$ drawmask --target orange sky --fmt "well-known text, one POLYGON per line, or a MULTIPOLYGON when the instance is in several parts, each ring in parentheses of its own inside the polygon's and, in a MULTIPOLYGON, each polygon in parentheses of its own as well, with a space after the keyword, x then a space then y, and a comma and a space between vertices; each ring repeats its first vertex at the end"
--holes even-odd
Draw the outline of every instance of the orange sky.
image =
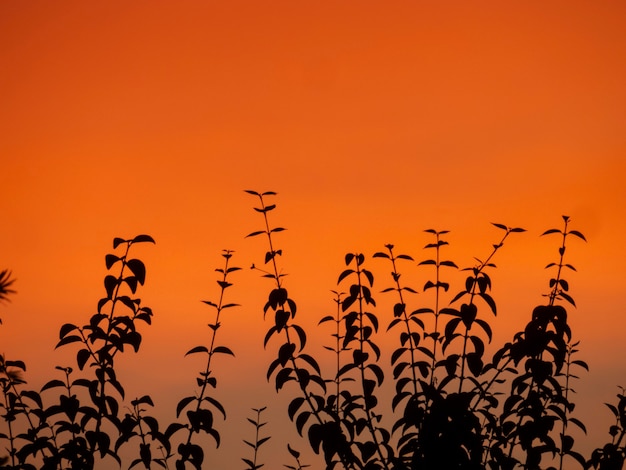
MULTIPOLYGON (((461 266, 471 265, 473 256, 484 256, 498 235, 489 221, 528 228, 529 232, 511 239, 494 272, 494 294, 500 305, 501 340, 521 326, 547 289, 546 263, 555 261, 557 239, 537 237, 545 229, 560 226, 562 214, 568 214, 590 243, 572 243, 570 262, 580 270, 569 278, 579 308, 570 315, 591 372, 579 386, 584 417, 597 417, 602 439, 610 417, 601 404, 612 399, 625 378, 623 333, 626 328, 623 303, 626 229, 626 29, 626 5, 622 2, 471 2, 265 2, 261 1, 1 2, 0 6, 0 192, 4 222, 0 237, 0 267, 14 270, 19 294, 0 310, 2 350, 9 356, 27 360, 32 386, 42 383, 65 358, 51 353, 61 323, 87 321, 103 293, 104 259, 114 237, 150 233, 158 244, 138 250, 148 266, 148 282, 140 296, 156 312, 155 325, 145 331, 144 351, 137 357, 126 357, 129 395, 146 393, 143 384, 153 384, 155 400, 170 407, 190 389, 197 364, 181 354, 206 340, 209 310, 198 301, 216 296, 213 268, 220 266, 220 249, 236 249, 235 264, 243 267, 262 262, 262 241, 242 239, 262 222, 250 208, 255 202, 243 189, 278 191, 276 223, 290 229, 280 236, 286 268, 303 323, 314 324, 333 309, 331 294, 346 251, 373 253, 389 242, 422 260, 427 228, 451 229, 449 255, 461 266)), ((230 407, 223 451, 212 454, 227 467, 239 464, 249 408, 267 405, 275 397, 263 378, 273 352, 262 353, 261 308, 268 285, 247 269, 236 276, 231 300, 243 306, 224 320, 223 341, 239 356, 218 366, 219 394, 238 397, 230 407), (250 391, 249 378, 259 385, 250 391)), ((289 463, 280 435, 294 431, 282 422, 285 411, 273 403, 274 463, 289 463)), ((387 268, 372 260, 381 288, 387 281, 387 268)), ((427 275, 413 267, 417 288, 427 275)), ((313 344, 323 344, 328 338, 314 336, 313 344)))

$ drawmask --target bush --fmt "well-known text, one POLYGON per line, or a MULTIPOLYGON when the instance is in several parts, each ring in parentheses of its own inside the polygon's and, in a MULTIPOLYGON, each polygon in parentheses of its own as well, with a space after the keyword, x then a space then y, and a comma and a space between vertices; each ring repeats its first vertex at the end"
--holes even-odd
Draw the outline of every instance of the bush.
MULTIPOLYGON (((493 336, 490 320, 498 311, 491 292, 493 260, 508 238, 525 229, 493 224, 502 233, 486 258, 463 270, 466 279, 461 287, 446 282, 446 272, 460 268, 445 257, 446 231, 426 230, 433 239, 425 248, 432 256, 418 263, 433 274, 421 289, 433 294, 434 302, 413 307, 410 300, 417 290, 403 283, 401 265, 416 262, 389 244, 372 256, 392 273, 382 294, 394 297, 392 319, 385 331, 399 338, 388 367, 383 362, 377 340, 381 326, 375 308, 373 261, 361 253, 347 253, 335 293, 336 314, 321 318, 318 324, 330 327, 332 346, 323 346, 335 355, 335 369, 323 373, 316 358, 308 352, 306 330, 295 322, 297 303, 289 294, 279 263, 282 250, 275 245, 275 234, 285 229, 271 225, 268 214, 277 207, 267 202, 276 193, 247 191, 259 201, 255 209, 263 217, 263 228, 247 237, 266 237, 267 245, 261 275, 274 283, 263 309, 270 326, 263 343, 277 352, 266 373, 279 394, 289 393, 285 406, 297 432, 307 439, 313 451, 323 456, 327 469, 541 469, 582 467, 605 470, 622 468, 626 451, 626 394, 622 391, 608 407, 616 418, 609 430, 610 442, 586 457, 576 449, 576 430, 587 432, 584 424, 575 416, 572 383, 588 365, 578 358, 578 343, 572 340, 567 309, 576 306, 565 275, 576 269, 565 260, 566 250, 572 240, 586 240, 581 232, 570 229, 570 219, 564 215, 562 228, 544 232, 559 239, 557 259, 548 265, 551 273, 546 301, 534 309, 528 323, 503 346, 490 347, 493 336), (393 381, 394 393, 386 408, 381 387, 386 379, 393 381)), ((232 265, 233 252, 223 251, 224 264, 218 270, 219 301, 204 301, 214 313, 209 344, 192 347, 186 355, 202 355, 207 362, 196 378, 196 393, 180 399, 176 408, 177 422, 163 424, 153 415, 154 403, 148 394, 128 402, 116 372, 116 358, 130 349, 137 352, 142 344, 141 324, 151 325, 153 311, 142 304, 136 293, 147 277, 144 262, 130 255, 133 245, 155 242, 149 235, 113 239, 114 253, 106 254, 105 296, 98 302, 97 311, 85 325, 62 324, 57 348, 76 348, 76 367, 57 367, 62 379, 51 379, 38 391, 26 389, 24 362, 0 357, 3 429, 0 437, 6 449, 2 469, 90 469, 102 460, 130 468, 207 468, 205 453, 207 438, 219 447, 221 437, 214 419, 216 414, 226 418, 226 410, 212 394, 217 384, 212 361, 215 355, 234 355, 230 348, 215 343, 222 312, 237 305, 225 301, 233 273, 241 268, 232 265), (135 449, 131 462, 122 462, 120 451, 123 447, 135 449)), ((271 437, 263 435, 262 407, 248 420, 254 427, 254 439, 243 440, 252 450, 252 456, 242 459, 249 470, 261 468, 259 449, 271 437)), ((13 294, 11 272, 0 272, 0 302, 13 294)), ((304 469, 299 452, 288 446, 293 462, 285 468, 304 469)))

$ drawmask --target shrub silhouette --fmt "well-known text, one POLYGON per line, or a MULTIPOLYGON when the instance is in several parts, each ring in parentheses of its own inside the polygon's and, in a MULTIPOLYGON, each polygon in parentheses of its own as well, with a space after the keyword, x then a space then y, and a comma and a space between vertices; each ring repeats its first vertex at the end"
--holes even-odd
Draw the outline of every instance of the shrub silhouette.
MULTIPOLYGON (((274 237, 285 229, 271 224, 269 215, 277 206, 267 202, 276 193, 248 191, 259 203, 253 208, 261 215, 264 227, 247 237, 264 237, 267 243, 261 275, 273 283, 263 310, 269 327, 262 343, 276 353, 266 372, 279 394, 289 394, 284 404, 297 432, 306 438, 313 451, 323 456, 327 469, 557 469, 578 467, 605 470, 623 469, 626 447, 626 395, 622 388, 615 404, 606 404, 616 420, 609 430, 610 441, 587 457, 578 452, 573 430, 587 431, 575 414, 572 383, 588 364, 577 358, 579 352, 568 322, 568 308, 576 306, 565 274, 576 270, 564 256, 572 240, 586 240, 582 233, 570 228, 570 218, 564 215, 562 228, 548 230, 542 235, 559 237, 558 257, 547 266, 551 274, 544 303, 535 307, 527 323, 510 341, 486 354, 493 337, 490 320, 497 312, 497 303, 491 294, 493 261, 509 237, 525 231, 521 228, 492 224, 501 234, 486 257, 471 267, 459 269, 467 275, 460 288, 447 281, 447 273, 460 268, 445 257, 447 231, 425 230, 433 239, 425 248, 431 256, 418 262, 389 244, 370 258, 359 252, 346 254, 335 292, 336 313, 319 319, 319 325, 328 329, 331 345, 323 345, 334 354, 334 370, 323 372, 307 343, 307 331, 296 322, 297 303, 289 294, 280 265, 281 251, 274 237), (394 296, 390 324, 381 326, 373 286, 377 268, 392 272, 381 295, 394 296), (418 264, 433 274, 420 291, 431 293, 431 300, 414 302, 418 289, 404 284, 400 267, 418 264), (398 339, 389 365, 383 363, 377 339, 383 329, 398 339), (392 381, 395 390, 390 403, 384 403, 383 382, 392 381)), ((26 387, 24 362, 0 357, 1 410, 3 425, 0 440, 6 450, 0 467, 10 469, 91 469, 99 462, 133 468, 211 468, 204 454, 208 443, 220 446, 220 434, 213 419, 216 412, 226 418, 226 410, 212 394, 217 385, 212 362, 215 355, 234 355, 231 349, 216 342, 222 310, 238 306, 226 300, 232 273, 241 269, 231 265, 233 251, 223 250, 224 265, 218 269, 219 300, 203 302, 215 313, 209 344, 192 347, 186 355, 205 355, 207 364, 195 379, 196 393, 180 399, 175 411, 178 422, 161 424, 151 411, 155 407, 150 395, 128 400, 116 373, 117 357, 131 349, 137 353, 142 343, 142 329, 151 324, 153 310, 142 305, 137 293, 147 277, 144 263, 130 254, 135 243, 156 243, 149 235, 140 235, 130 239, 114 238, 114 252, 106 255, 105 295, 98 303, 97 311, 85 325, 62 324, 57 347, 76 349, 76 367, 57 367, 62 379, 51 379, 37 392, 26 387), (121 462, 121 447, 134 449, 135 457, 129 462, 121 462)), ((243 440, 253 453, 241 458, 249 470, 261 469, 261 446, 271 438, 263 434, 262 406, 248 420, 255 428, 254 438, 243 440)), ((0 271, 0 302, 15 294, 10 271, 0 271)), ((285 468, 304 469, 299 452, 286 443, 292 461, 285 468)))

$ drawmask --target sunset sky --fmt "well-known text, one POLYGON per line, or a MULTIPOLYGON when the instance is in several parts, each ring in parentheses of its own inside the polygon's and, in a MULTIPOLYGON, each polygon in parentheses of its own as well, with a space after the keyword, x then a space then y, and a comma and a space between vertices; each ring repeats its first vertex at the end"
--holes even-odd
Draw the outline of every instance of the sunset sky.
MULTIPOLYGON (((418 261, 429 256, 421 248, 431 241, 424 229, 450 230, 447 256, 465 268, 487 254, 500 235, 490 221, 528 229, 511 238, 496 259, 493 292, 499 307, 494 343, 501 344, 522 327, 548 290, 547 264, 557 260, 558 237, 539 237, 544 230, 561 227, 564 213, 589 241, 572 240, 566 260, 579 270, 567 276, 578 308, 569 310, 574 335, 591 370, 577 386, 580 417, 592 431, 586 449, 605 443, 611 419, 605 406, 626 383, 626 287, 626 3, 617 1, 494 2, 368 1, 105 1, 0 2, 0 195, 4 228, 0 232, 0 268, 14 272, 18 294, 0 308, 0 350, 10 358, 26 360, 30 386, 39 387, 54 375, 54 365, 72 365, 72 347, 53 353, 61 324, 87 322, 104 293, 104 255, 112 251, 112 238, 148 233, 158 243, 139 247, 135 254, 147 263, 148 277, 139 297, 156 312, 153 326, 143 329, 144 343, 138 355, 128 354, 119 362, 129 398, 149 393, 169 420, 179 399, 193 392, 199 357, 182 357, 193 345, 208 344, 211 309, 199 301, 217 298, 216 273, 222 248, 235 249, 234 264, 245 269, 233 275, 230 301, 242 306, 226 313, 218 342, 234 350, 237 358, 218 357, 216 397, 226 405, 229 420, 218 423, 225 443, 207 457, 227 468, 239 468, 248 452, 240 440, 253 438, 253 429, 245 420, 253 407, 268 406, 266 428, 273 436, 260 460, 278 468, 290 462, 285 443, 304 450, 285 414, 289 393, 276 395, 264 374, 274 355, 273 343, 264 352, 262 307, 271 285, 249 266, 262 263, 266 245, 244 235, 262 228, 262 218, 251 209, 257 201, 242 190, 277 191, 274 224, 288 228, 277 236, 289 290, 299 307, 299 321, 310 329, 310 353, 324 358, 330 332, 313 326, 334 309, 332 293, 346 252, 373 254, 389 242, 418 261)), ((430 273, 414 263, 404 266, 406 279, 419 291, 430 273)), ((369 260, 378 292, 389 284, 389 268, 379 260, 369 260)), ((392 299, 378 293, 380 322, 386 327, 392 299)), ((379 342, 393 347, 394 333, 379 342)), ((321 462, 307 455, 314 469, 321 462)))

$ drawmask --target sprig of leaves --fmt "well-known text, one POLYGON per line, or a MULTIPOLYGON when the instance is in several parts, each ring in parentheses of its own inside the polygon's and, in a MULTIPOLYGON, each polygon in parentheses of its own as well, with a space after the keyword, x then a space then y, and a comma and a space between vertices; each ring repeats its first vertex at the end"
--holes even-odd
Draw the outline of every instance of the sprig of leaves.
MULTIPOLYGON (((81 424, 89 451, 94 454, 98 453, 101 459, 108 455, 119 461, 116 450, 112 446, 111 436, 114 431, 104 429, 105 423, 111 425, 117 432, 121 432, 121 421, 119 417, 120 402, 125 396, 124 388, 117 378, 114 357, 128 346, 138 353, 143 337, 136 327, 138 322, 150 324, 153 314, 150 308, 141 305, 141 299, 136 297, 138 286, 144 285, 146 278, 145 264, 139 259, 130 257, 131 248, 138 243, 156 243, 151 236, 142 234, 131 239, 113 238, 113 250, 121 249, 121 253, 110 253, 105 256, 105 267, 110 271, 117 266, 118 274, 107 274, 104 279, 105 295, 98 303, 97 313, 91 316, 89 323, 81 327, 66 322, 60 329, 59 340, 55 348, 64 347, 73 343, 80 344, 76 359, 79 370, 83 371, 87 365, 95 376, 87 382, 78 382, 79 386, 85 387, 93 406, 84 406, 80 408, 82 416, 81 424), (115 393, 108 392, 111 388, 115 393)), ((79 437, 73 436, 69 442, 75 442, 79 437)))
POLYGON ((261 422, 261 413, 266 410, 266 407, 256 409, 256 408, 251 409, 256 413, 255 419, 247 418, 248 422, 252 424, 255 428, 255 434, 254 443, 244 439, 245 444, 253 449, 253 455, 252 459, 242 458, 242 460, 247 464, 246 470, 258 470, 264 466, 265 464, 257 463, 260 447, 272 437, 270 436, 261 437, 260 432, 261 428, 265 426, 268 422, 261 422))
POLYGON ((605 403, 615 418, 615 423, 609 427, 609 434, 612 440, 600 448, 595 449, 588 463, 588 468, 592 467, 597 470, 621 470, 626 460, 626 389, 619 387, 621 392, 617 394, 617 404, 609 403, 605 403))
POLYGON ((214 425, 214 412, 218 411, 226 420, 226 411, 219 401, 208 394, 209 389, 217 387, 217 379, 213 376, 212 363, 213 357, 218 354, 234 356, 233 351, 228 347, 216 344, 217 333, 221 326, 220 318, 223 311, 238 306, 238 304, 225 302, 225 291, 233 285, 230 281, 230 275, 241 268, 229 265, 233 254, 233 250, 223 250, 224 266, 215 270, 219 275, 217 282, 219 289, 219 300, 215 302, 207 300, 202 302, 207 305, 215 312, 214 320, 208 324, 211 331, 211 337, 209 347, 203 345, 195 346, 184 355, 206 354, 206 364, 203 372, 195 379, 200 392, 180 399, 176 409, 177 419, 184 410, 188 423, 171 423, 165 434, 170 440, 173 435, 182 432, 187 435, 178 447, 178 459, 176 463, 176 469, 184 469, 186 461, 198 470, 202 468, 204 460, 204 450, 198 443, 192 442, 193 436, 202 432, 212 437, 218 447, 221 441, 220 434, 214 425))
POLYGON ((342 431, 340 422, 335 419, 326 404, 326 382, 321 376, 321 370, 316 360, 304 351, 307 337, 303 328, 294 322, 297 310, 296 302, 291 298, 283 284, 284 273, 278 267, 277 258, 282 255, 282 250, 274 247, 273 235, 286 229, 281 227, 271 228, 269 221, 268 214, 276 208, 276 204, 265 204, 265 197, 277 195, 271 191, 262 193, 247 189, 246 192, 258 198, 259 206, 253 209, 263 215, 264 229, 250 233, 246 237, 266 236, 268 247, 265 257, 264 265, 270 264, 270 271, 263 271, 263 277, 271 279, 274 284, 263 310, 265 319, 269 311, 273 312, 274 320, 265 337, 264 348, 271 339, 282 335, 284 343, 278 348, 277 358, 268 367, 267 378, 274 376, 276 391, 281 390, 287 383, 292 382, 298 385, 300 395, 292 399, 288 406, 290 418, 295 422, 298 433, 303 435, 308 424, 307 435, 312 448, 317 453, 323 452, 328 469, 333 467, 340 460, 345 469, 353 468, 357 461, 342 431))

